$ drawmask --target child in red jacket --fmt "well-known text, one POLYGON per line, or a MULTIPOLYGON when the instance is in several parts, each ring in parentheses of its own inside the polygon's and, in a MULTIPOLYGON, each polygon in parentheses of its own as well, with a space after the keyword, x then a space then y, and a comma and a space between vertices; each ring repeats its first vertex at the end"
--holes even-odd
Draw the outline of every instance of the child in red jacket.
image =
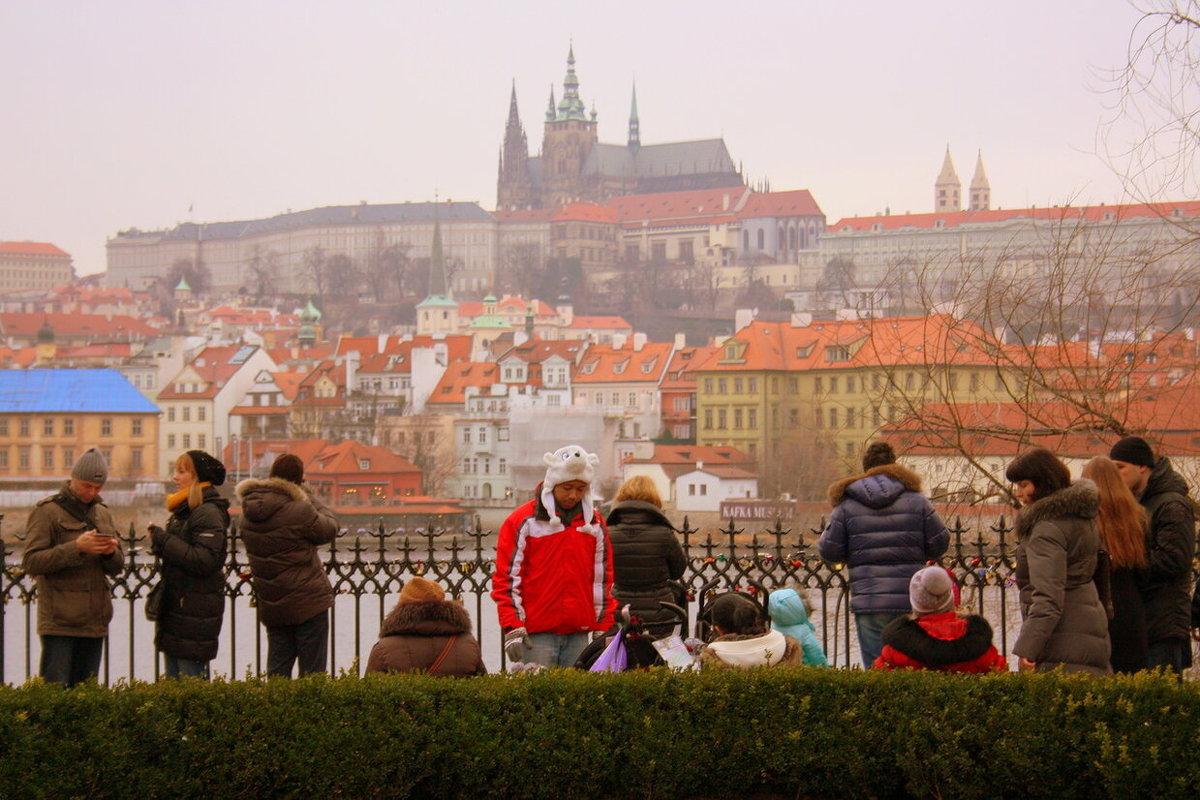
POLYGON ((909 593, 914 614, 899 617, 885 627, 882 633, 883 648, 873 667, 877 669, 925 669, 964 673, 982 673, 1007 670, 1007 664, 992 643, 992 628, 985 618, 977 615, 960 615, 955 611, 953 579, 947 570, 939 566, 928 566, 916 572, 911 579, 909 593))

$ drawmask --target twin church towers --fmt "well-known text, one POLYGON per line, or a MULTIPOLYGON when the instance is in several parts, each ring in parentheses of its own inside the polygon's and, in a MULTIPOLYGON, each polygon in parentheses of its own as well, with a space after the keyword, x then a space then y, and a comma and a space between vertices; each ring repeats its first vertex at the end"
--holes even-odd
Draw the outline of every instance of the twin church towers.
MULTIPOLYGON (((943 163, 935 184, 934 199, 934 212, 954 212, 963 210, 961 192, 961 182, 956 172, 951 156, 949 146, 947 147, 943 163)), ((983 211, 991 209, 991 192, 980 152, 978 156, 974 174, 969 189, 969 202, 967 211, 983 211)))

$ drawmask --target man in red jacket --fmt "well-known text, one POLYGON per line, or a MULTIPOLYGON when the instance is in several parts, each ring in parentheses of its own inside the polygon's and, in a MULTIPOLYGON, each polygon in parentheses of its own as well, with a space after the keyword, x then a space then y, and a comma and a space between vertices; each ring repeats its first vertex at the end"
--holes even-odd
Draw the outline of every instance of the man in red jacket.
POLYGON ((548 469, 534 499, 515 510, 502 525, 498 537, 492 596, 496 603, 508 660, 563 667, 572 667, 589 640, 589 632, 606 630, 612 626, 616 602, 612 596, 612 555, 608 532, 600 515, 592 507, 591 488, 599 458, 577 446, 568 446, 543 456, 548 469))

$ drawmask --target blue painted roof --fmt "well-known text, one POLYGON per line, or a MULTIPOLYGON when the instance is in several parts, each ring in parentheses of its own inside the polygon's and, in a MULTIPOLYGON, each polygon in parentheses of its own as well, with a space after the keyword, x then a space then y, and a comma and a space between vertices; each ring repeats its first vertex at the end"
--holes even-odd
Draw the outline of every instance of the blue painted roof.
POLYGON ((113 369, 47 369, 13 370, 0 370, 0 413, 159 413, 159 409, 139 392, 121 373, 113 369))

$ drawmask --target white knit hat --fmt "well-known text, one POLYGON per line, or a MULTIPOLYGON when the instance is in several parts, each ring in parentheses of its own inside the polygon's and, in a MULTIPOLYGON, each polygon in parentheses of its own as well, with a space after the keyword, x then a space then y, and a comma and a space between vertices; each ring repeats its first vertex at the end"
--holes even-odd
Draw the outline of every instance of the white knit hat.
POLYGON ((928 566, 916 572, 911 579, 909 592, 912 609, 917 614, 931 614, 950 610, 953 606, 953 587, 949 573, 941 566, 928 566))

